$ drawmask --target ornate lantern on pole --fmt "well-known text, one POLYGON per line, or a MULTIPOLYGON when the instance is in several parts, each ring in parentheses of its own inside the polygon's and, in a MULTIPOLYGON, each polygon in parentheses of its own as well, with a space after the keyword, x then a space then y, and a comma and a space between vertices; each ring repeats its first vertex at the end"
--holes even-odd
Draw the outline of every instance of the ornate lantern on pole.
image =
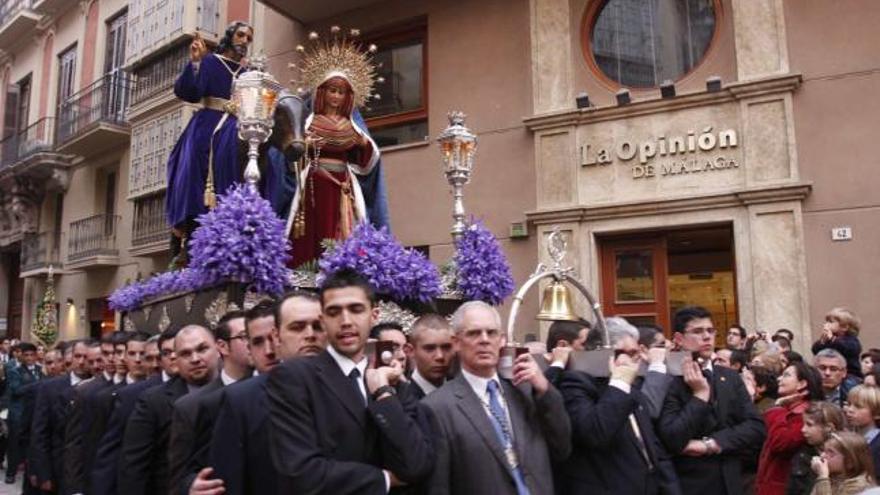
POLYGON ((451 231, 454 240, 458 240, 464 232, 465 226, 464 218, 465 214, 463 199, 463 188, 470 180, 477 144, 477 139, 464 124, 466 116, 462 111, 453 111, 448 114, 450 124, 441 134, 438 139, 442 154, 445 175, 453 191, 453 227, 451 231))
POLYGON ((257 162, 259 145, 267 140, 271 135, 274 122, 274 113, 279 95, 283 88, 279 82, 269 73, 264 71, 264 59, 261 55, 250 62, 251 69, 238 76, 233 82, 232 95, 232 101, 238 120, 238 130, 239 138, 249 143, 248 163, 244 173, 245 182, 255 190, 260 179, 260 175, 257 162))

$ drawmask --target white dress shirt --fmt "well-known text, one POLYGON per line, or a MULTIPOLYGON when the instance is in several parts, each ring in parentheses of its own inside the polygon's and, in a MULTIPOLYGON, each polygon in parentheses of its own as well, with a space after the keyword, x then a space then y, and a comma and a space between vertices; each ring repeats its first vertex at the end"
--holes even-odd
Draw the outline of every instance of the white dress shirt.
POLYGON ((413 382, 415 382, 422 390, 426 396, 431 394, 433 392, 438 388, 420 374, 417 368, 413 372, 411 377, 413 382))
POLYGON ((342 355, 335 349, 331 346, 327 346, 327 350, 339 367, 344 375, 348 377, 353 369, 356 368, 360 371, 360 379, 358 380, 358 384, 365 403, 367 402, 367 393, 364 380, 366 368, 369 360, 364 356, 358 363, 356 363, 348 357, 342 355))

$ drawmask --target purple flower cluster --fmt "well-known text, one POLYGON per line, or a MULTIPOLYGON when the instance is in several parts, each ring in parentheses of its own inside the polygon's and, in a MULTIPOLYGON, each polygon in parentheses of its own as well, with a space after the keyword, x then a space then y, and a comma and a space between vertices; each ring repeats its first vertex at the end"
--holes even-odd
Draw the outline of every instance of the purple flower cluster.
POLYGON ((162 273, 143 281, 133 283, 116 290, 108 299, 111 309, 118 311, 130 311, 139 307, 145 299, 181 292, 195 291, 212 285, 213 281, 206 279, 201 272, 190 269, 182 270, 162 273))
POLYGON ((193 234, 190 248, 191 268, 201 272, 205 279, 216 281, 242 282, 250 284, 250 289, 262 294, 277 295, 283 291, 289 272, 285 265, 289 257, 284 223, 274 212, 269 202, 259 196, 258 192, 243 184, 231 187, 220 199, 216 208, 198 218, 200 225, 193 234))
POLYGON ((472 219, 461 237, 456 243, 456 254, 454 259, 458 270, 456 283, 458 289, 466 300, 481 300, 492 305, 501 304, 505 298, 512 294, 515 286, 508 262, 496 238, 483 224, 472 219))
POLYGON ((174 293, 195 291, 225 282, 240 282, 250 284, 250 289, 262 294, 278 295, 282 292, 289 273, 285 263, 289 257, 283 222, 276 215, 267 201, 244 185, 231 187, 226 194, 219 197, 218 207, 198 218, 200 225, 195 231, 191 240, 189 268, 160 274, 143 281, 134 283, 116 290, 108 299, 111 308, 118 311, 128 311, 138 308, 146 299, 174 293))
POLYGON ((422 254, 412 249, 404 249, 384 226, 378 230, 367 221, 358 225, 349 238, 339 243, 331 250, 325 253, 319 263, 320 272, 319 285, 327 276, 342 270, 352 270, 364 277, 371 283, 378 293, 387 295, 397 301, 415 301, 428 302, 441 294, 440 276, 436 267, 422 254))

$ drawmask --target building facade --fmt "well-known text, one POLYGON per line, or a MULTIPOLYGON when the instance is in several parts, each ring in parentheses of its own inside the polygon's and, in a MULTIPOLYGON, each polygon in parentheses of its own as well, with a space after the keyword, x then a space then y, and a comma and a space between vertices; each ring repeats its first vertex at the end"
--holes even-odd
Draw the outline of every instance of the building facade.
MULTIPOLYGON (((789 0, 463 0, 208 1, 20 1, 0 12, 0 46, 3 50, 4 136, 0 166, 0 251, 0 314, 8 335, 27 335, 33 309, 43 290, 48 265, 55 267, 62 336, 97 334, 118 324, 118 317, 105 308, 104 298, 118 285, 163 269, 168 263, 168 238, 164 220, 165 159, 195 106, 179 103, 169 89, 187 58, 187 35, 195 31, 215 41, 230 19, 247 19, 255 25, 255 49, 268 54, 269 70, 284 82, 306 32, 326 33, 331 24, 361 29, 364 39, 379 45, 382 99, 364 112, 372 133, 382 148, 393 230, 405 245, 422 247, 438 265, 451 258, 451 200, 433 139, 447 125, 446 112, 461 109, 480 140, 473 177, 465 192, 466 211, 482 219, 502 242, 519 285, 547 256, 543 240, 557 226, 568 236, 570 265, 599 298, 604 312, 668 328, 671 313, 683 304, 700 303, 712 310, 722 343, 726 328, 737 322, 750 329, 793 329, 798 350, 808 348, 829 308, 847 305, 863 318, 863 344, 880 344, 871 322, 878 318, 878 208, 871 137, 880 103, 871 91, 880 81, 873 26, 880 17, 880 6, 869 0, 812 3, 789 0)), ((518 321, 517 336, 541 332, 531 318, 540 303, 538 294, 529 294, 518 321)))

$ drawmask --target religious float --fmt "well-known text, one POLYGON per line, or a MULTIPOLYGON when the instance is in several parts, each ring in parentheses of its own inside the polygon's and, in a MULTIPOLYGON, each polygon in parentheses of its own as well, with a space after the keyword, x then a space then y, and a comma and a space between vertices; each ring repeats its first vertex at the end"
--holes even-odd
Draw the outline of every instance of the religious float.
POLYGON ((370 56, 375 48, 361 49, 355 29, 345 34, 336 26, 326 41, 311 32, 311 49, 298 48, 304 55, 300 69, 305 88, 297 94, 289 92, 265 69, 257 56, 248 69, 233 77, 230 101, 222 108, 236 117, 237 137, 247 145, 247 161, 242 181, 206 201, 207 212, 196 216, 192 230, 182 237, 180 245, 187 264, 119 288, 109 298, 110 307, 122 314, 122 328, 155 333, 190 323, 215 324, 224 313, 234 308, 247 309, 260 300, 294 288, 316 290, 323 278, 341 269, 355 270, 369 280, 381 295, 381 320, 399 322, 407 329, 418 314, 429 311, 448 315, 464 300, 479 299, 497 306, 514 291, 510 268, 497 240, 481 222, 466 217, 462 193, 472 174, 477 140, 465 125, 465 114, 451 111, 448 126, 438 138, 445 175, 453 194, 453 258, 439 268, 416 250, 404 248, 393 236, 388 226, 378 148, 370 137, 356 107, 369 99, 375 73, 370 56), (272 167, 272 157, 291 173, 294 190, 288 209, 278 208, 268 180, 281 181, 277 167, 272 167), (273 133, 285 133, 273 149, 269 140, 273 133), (307 108, 308 95, 314 95, 312 109, 307 108))

